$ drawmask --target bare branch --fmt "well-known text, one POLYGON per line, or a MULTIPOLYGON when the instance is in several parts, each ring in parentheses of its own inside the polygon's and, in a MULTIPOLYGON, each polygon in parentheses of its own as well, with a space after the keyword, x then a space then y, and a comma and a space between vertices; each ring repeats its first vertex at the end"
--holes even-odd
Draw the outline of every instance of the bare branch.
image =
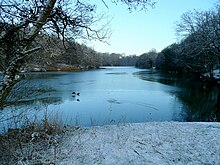
POLYGON ((24 55, 31 54, 32 53, 39 50, 40 48, 41 50, 41 47, 37 47, 23 52, 21 53, 24 55))
POLYGON ((102 1, 103 3, 108 10, 109 8, 105 1, 103 0, 102 1))

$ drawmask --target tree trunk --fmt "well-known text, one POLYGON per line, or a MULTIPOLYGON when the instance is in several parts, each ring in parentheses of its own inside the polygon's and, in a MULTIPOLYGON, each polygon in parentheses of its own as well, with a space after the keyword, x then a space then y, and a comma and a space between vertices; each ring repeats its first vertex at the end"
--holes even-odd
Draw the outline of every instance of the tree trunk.
POLYGON ((210 78, 213 79, 214 79, 214 64, 211 64, 210 67, 209 71, 210 69, 210 78))
POLYGON ((2 110, 5 104, 6 99, 14 85, 17 81, 16 78, 16 74, 17 76, 18 70, 15 68, 19 68, 16 66, 18 62, 17 59, 14 61, 12 61, 6 69, 4 73, 0 91, 0 109, 2 110))
POLYGON ((217 121, 218 122, 220 122, 220 90, 218 93, 216 107, 215 105, 216 109, 215 113, 217 121))
MULTIPOLYGON (((48 0, 46 5, 39 16, 39 17, 34 25, 31 29, 29 33, 26 38, 27 40, 25 47, 24 45, 23 47, 21 42, 21 47, 22 45, 23 49, 18 52, 14 54, 14 58, 12 59, 3 73, 3 79, 1 83, 0 90, 0 109, 3 109, 4 106, 6 101, 7 97, 11 91, 11 90, 16 83, 17 81, 16 76, 17 76, 21 66, 22 66, 23 62, 23 60, 26 56, 34 51, 38 50, 40 48, 35 48, 30 50, 30 47, 32 43, 40 31, 47 21, 47 19, 51 13, 53 9, 56 2, 56 0, 48 0)), ((14 42, 18 42, 20 41, 16 41, 14 42)))

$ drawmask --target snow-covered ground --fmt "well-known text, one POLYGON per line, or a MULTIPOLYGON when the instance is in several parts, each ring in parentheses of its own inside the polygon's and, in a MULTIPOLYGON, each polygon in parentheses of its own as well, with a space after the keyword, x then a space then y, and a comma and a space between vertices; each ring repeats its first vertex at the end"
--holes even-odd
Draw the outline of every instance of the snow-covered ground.
POLYGON ((13 163, 18 165, 41 164, 72 165, 220 165, 220 123, 196 123, 174 122, 147 122, 149 123, 126 124, 105 126, 84 128, 66 128, 64 136, 60 142, 60 136, 54 138, 52 143, 56 144, 47 149, 44 147, 45 143, 39 141, 40 147, 32 153, 31 150, 31 144, 27 147, 22 149, 22 153, 20 152, 19 162, 13 163), (26 150, 31 157, 25 157, 26 150))
MULTIPOLYGON (((158 164, 167 165, 184 165, 188 164, 193 165, 199 165, 203 164, 212 165, 220 165, 220 123, 193 123, 171 122, 148 122, 150 123, 127 124, 96 127, 84 128, 80 128, 74 131, 69 132, 64 139, 57 151, 56 158, 56 164, 63 165, 92 165, 96 164, 111 165, 140 165, 144 164, 149 165, 160 165, 158 164)), ((51 158, 47 157, 47 159, 53 159, 51 155, 51 158)))
MULTIPOLYGON (((213 77, 216 79, 220 79, 220 70, 218 69, 217 69, 213 71, 213 77)), ((210 73, 206 72, 208 73, 202 74, 206 77, 210 77, 210 73)))

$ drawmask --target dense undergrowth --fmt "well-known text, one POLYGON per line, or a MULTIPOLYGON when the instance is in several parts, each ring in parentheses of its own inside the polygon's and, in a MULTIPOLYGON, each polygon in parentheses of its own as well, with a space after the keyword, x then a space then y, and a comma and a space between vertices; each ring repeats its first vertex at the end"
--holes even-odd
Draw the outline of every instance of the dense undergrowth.
POLYGON ((26 122, 26 124, 20 127, 16 128, 8 128, 4 130, 0 136, 0 165, 33 164, 37 165, 44 164, 56 164, 57 150, 58 146, 63 138, 64 134, 67 130, 67 126, 63 126, 58 120, 49 120, 48 118, 44 118, 41 122, 26 122), (51 154, 53 159, 45 158, 42 157, 43 153, 47 152, 51 154))

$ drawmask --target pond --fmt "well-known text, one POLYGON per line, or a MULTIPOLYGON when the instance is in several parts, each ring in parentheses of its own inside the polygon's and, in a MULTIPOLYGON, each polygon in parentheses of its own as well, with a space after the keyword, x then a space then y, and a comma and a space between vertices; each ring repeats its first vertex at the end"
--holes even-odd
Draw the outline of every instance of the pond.
POLYGON ((187 80, 184 78, 177 78, 173 75, 160 72, 156 70, 149 70, 139 69, 132 67, 103 67, 102 69, 76 72, 45 72, 27 73, 22 76, 26 79, 20 82, 15 86, 14 91, 10 97, 11 105, 8 109, 2 111, 0 115, 7 116, 12 111, 14 115, 28 109, 30 115, 37 113, 38 116, 42 116, 46 111, 51 116, 61 119, 65 123, 85 126, 111 124, 130 122, 130 123, 153 121, 216 121, 216 112, 215 108, 219 91, 218 87, 206 89, 197 82, 192 80, 187 80), (80 95, 72 94, 74 92, 80 95))

